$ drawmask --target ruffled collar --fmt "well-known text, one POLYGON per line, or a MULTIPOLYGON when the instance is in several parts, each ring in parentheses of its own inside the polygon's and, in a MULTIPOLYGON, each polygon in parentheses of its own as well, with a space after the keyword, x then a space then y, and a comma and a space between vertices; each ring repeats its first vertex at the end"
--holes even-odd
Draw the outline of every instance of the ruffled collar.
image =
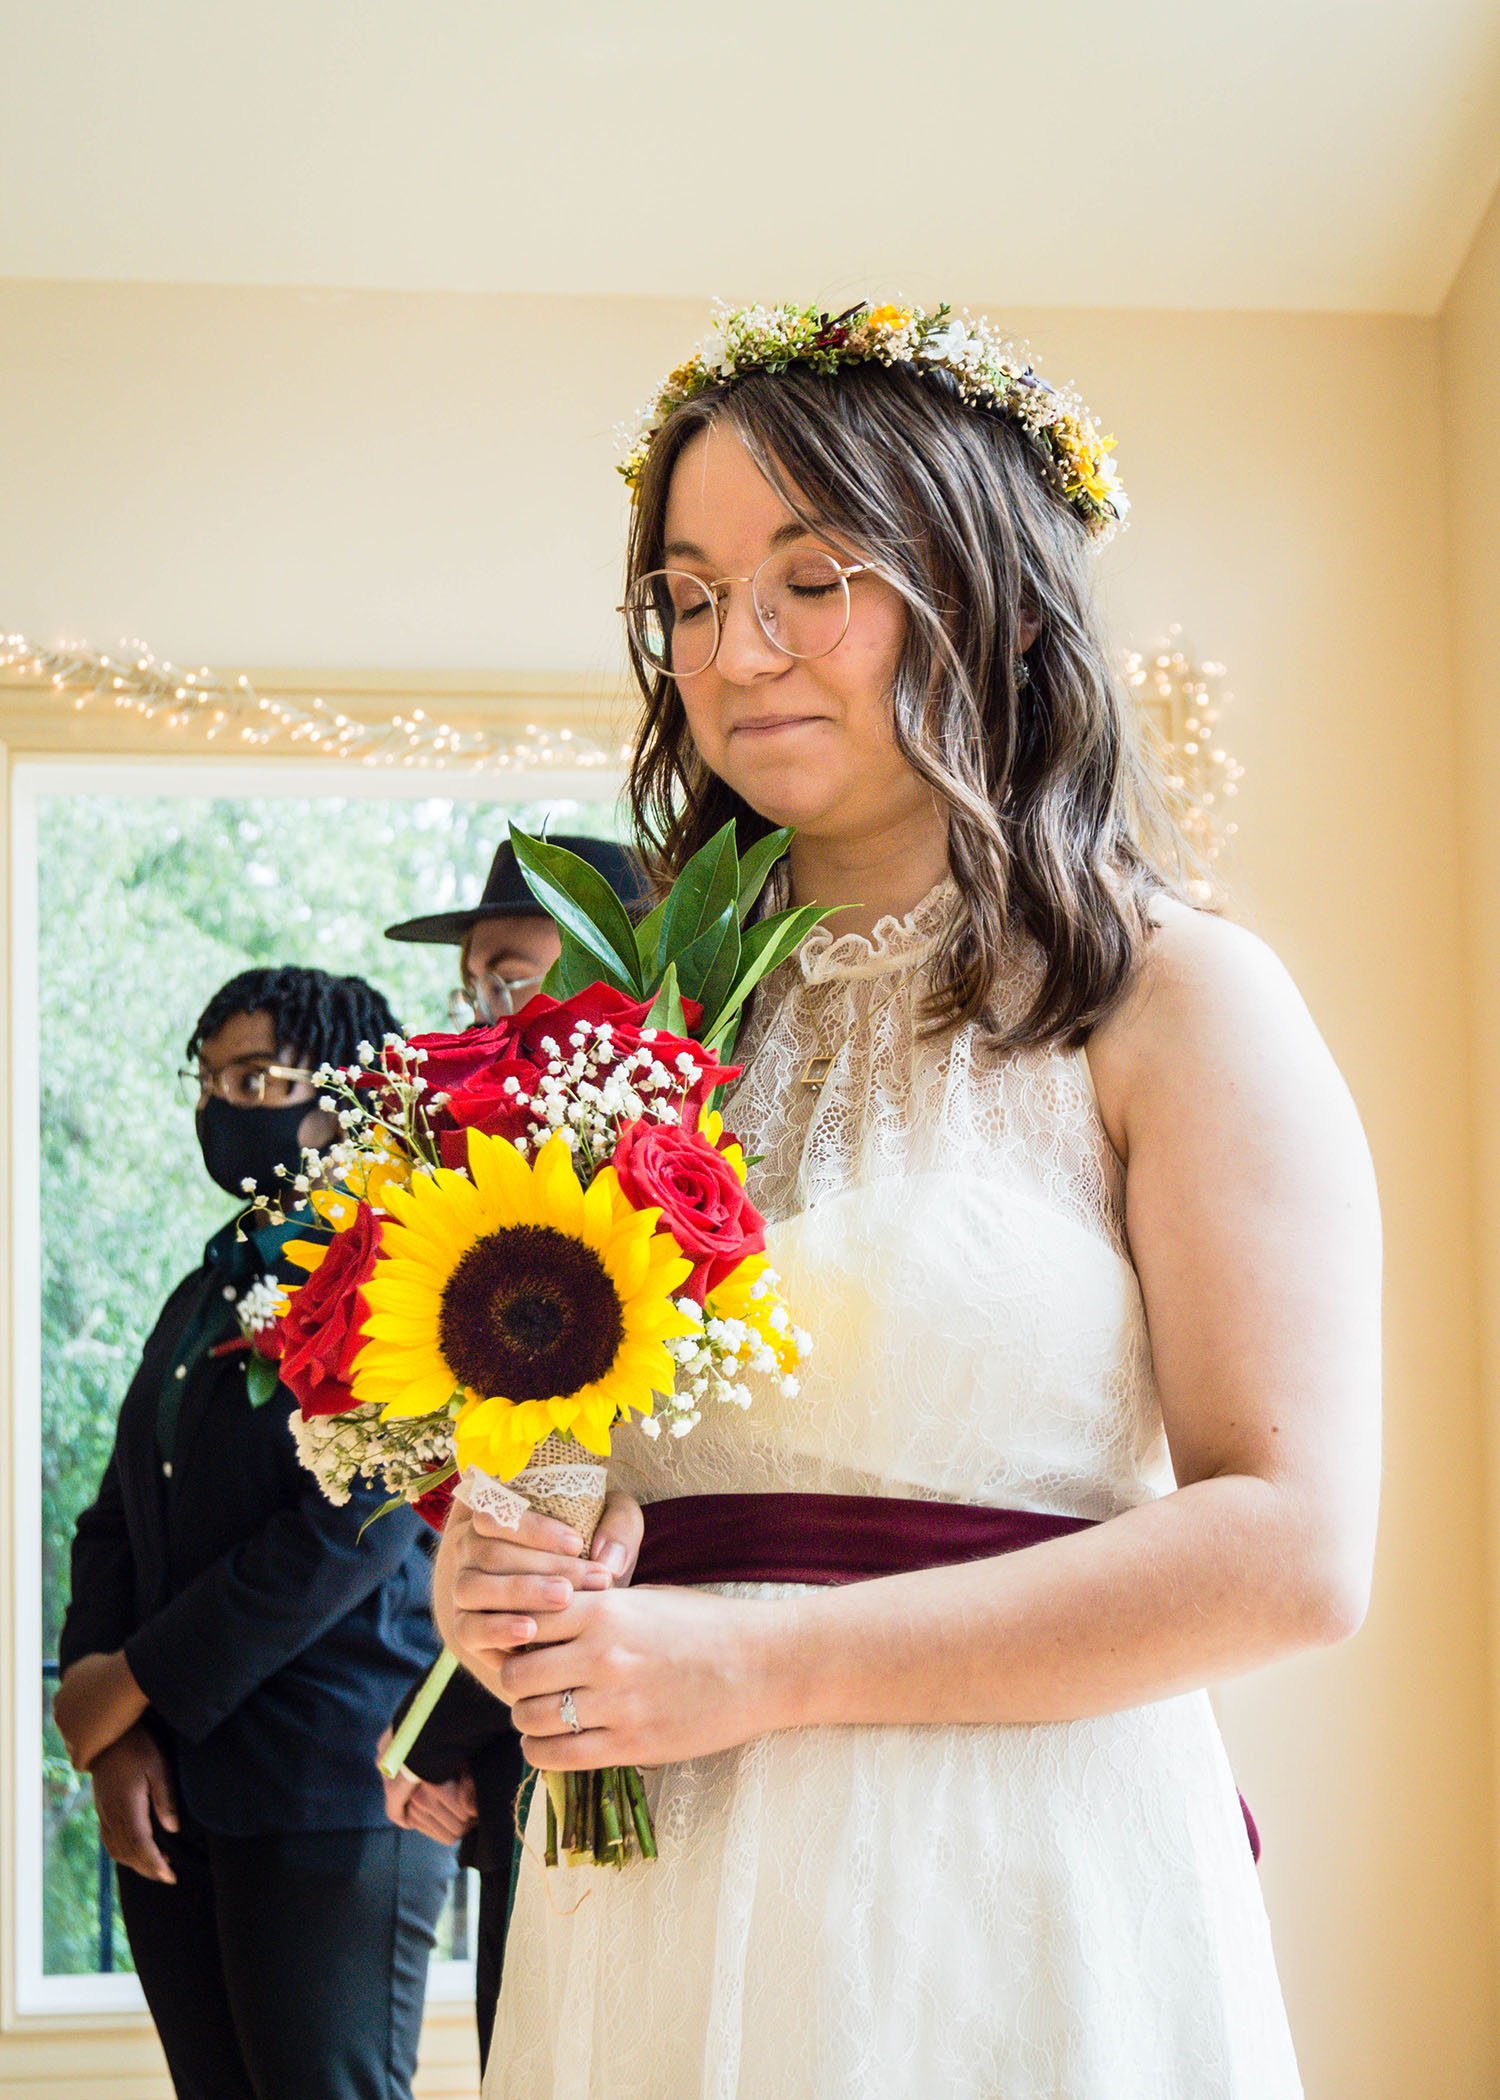
MULTIPOLYGON (((827 923, 815 927, 796 951, 795 961, 804 982, 811 984, 872 978, 914 968, 939 949, 951 926, 959 894, 958 882, 948 873, 903 916, 888 914, 878 919, 869 936, 856 932, 838 933, 827 923)), ((779 865, 768 888, 768 910, 784 909, 791 886, 785 861, 779 865)))

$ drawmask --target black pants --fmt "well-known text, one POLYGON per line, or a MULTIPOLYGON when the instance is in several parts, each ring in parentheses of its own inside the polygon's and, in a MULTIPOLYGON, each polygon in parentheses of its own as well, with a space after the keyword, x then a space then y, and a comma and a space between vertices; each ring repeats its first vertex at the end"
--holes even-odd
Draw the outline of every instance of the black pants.
POLYGON ((430 1950, 454 1865, 453 1853, 417 1832, 389 1828, 239 1838, 204 1832, 184 1817, 181 1833, 156 1833, 178 1879, 170 1886, 118 1869, 122 1913, 140 1981, 165 2051, 178 2100, 408 2100, 417 2057, 430 1950))
POLYGON ((481 1872, 475 1952, 475 1999, 481 2073, 487 2064, 502 1977, 504 1951, 512 1899, 512 1875, 510 1869, 481 1872))

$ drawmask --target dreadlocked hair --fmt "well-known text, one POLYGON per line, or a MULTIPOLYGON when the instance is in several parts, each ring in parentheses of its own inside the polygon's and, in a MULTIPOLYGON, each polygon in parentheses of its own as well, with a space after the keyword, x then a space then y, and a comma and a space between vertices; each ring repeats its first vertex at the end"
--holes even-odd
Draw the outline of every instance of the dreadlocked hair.
POLYGON ((314 967, 287 966, 247 970, 234 977, 215 994, 197 1020, 185 1049, 189 1061, 197 1057, 204 1043, 234 1015, 264 1012, 272 1017, 278 1051, 287 1051, 304 1064, 348 1065, 356 1062, 361 1041, 379 1046, 386 1034, 400 1034, 400 1027, 384 996, 359 976, 338 977, 314 967))

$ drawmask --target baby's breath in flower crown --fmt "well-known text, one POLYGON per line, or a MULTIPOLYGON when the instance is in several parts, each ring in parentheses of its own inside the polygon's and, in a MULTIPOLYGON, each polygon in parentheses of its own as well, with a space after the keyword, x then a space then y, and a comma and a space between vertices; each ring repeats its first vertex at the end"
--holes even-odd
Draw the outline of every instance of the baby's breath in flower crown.
POLYGON ((836 316, 791 304, 713 309, 713 328, 687 360, 673 368, 625 438, 629 450, 617 468, 634 494, 655 436, 675 408, 711 386, 749 371, 780 372, 797 363, 829 375, 850 364, 873 361, 944 371, 954 379, 966 403, 989 407, 1013 421, 1030 436, 1059 493, 1081 515, 1091 534, 1103 542, 1124 522, 1129 505, 1110 456, 1115 438, 1103 436, 1074 391, 1052 386, 1035 372, 1021 349, 999 334, 986 318, 954 313, 946 303, 930 313, 914 305, 861 303, 836 316))

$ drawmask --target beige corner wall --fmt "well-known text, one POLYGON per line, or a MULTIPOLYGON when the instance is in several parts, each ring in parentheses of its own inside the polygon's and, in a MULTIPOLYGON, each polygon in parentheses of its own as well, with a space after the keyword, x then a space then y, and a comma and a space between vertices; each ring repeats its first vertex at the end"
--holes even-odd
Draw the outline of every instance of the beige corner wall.
MULTIPOLYGON (((1500 732, 1471 669, 1460 766, 1455 740, 1437 324, 1408 318, 1054 312, 1008 314, 1055 376, 1074 377, 1117 433, 1137 522, 1106 555, 1105 585, 1119 641, 1149 644, 1175 619, 1197 651, 1226 661, 1238 699, 1223 734, 1246 768, 1238 884, 1245 916, 1284 954, 1350 1079, 1376 1154, 1388 1220, 1388 1463, 1381 1556, 1373 1613, 1359 1640, 1225 1689, 1220 1702, 1238 1775, 1266 1833, 1263 1877, 1311 2100, 1476 2100, 1497 2090, 1489 1637, 1466 1024, 1474 942, 1500 952, 1493 856, 1475 799, 1467 889, 1459 864, 1460 781, 1473 791, 1500 732)), ((613 672, 621 506, 609 430, 701 329, 701 310, 671 303, 11 284, 0 288, 0 446, 11 497, 0 515, 0 626, 109 644, 126 633, 188 663, 613 672)), ((1499 425, 1492 260, 1489 321, 1454 310, 1441 333, 1459 392, 1489 401, 1488 433, 1499 425)), ((1461 590, 1476 665, 1498 587, 1480 510, 1496 489, 1493 446, 1476 479, 1461 590)), ((0 2089, 22 2090, 17 2045, 0 2037, 0 2089)), ((1500 1109, 1486 1131, 1490 1159, 1500 1161, 1500 1109)), ((955 295, 996 307, 978 283, 955 295)))
MULTIPOLYGON (((1500 488, 1500 197, 1497 192, 1440 318, 1448 508, 1451 656, 1459 767, 1458 808, 1463 919, 1468 977, 1480 1360, 1492 1535, 1491 1624, 1500 1638, 1500 1404, 1500 823, 1500 528, 1497 524, 1497 492, 1500 488)), ((1500 1696, 1499 1639, 1491 1655, 1491 1692, 1500 1696)))

